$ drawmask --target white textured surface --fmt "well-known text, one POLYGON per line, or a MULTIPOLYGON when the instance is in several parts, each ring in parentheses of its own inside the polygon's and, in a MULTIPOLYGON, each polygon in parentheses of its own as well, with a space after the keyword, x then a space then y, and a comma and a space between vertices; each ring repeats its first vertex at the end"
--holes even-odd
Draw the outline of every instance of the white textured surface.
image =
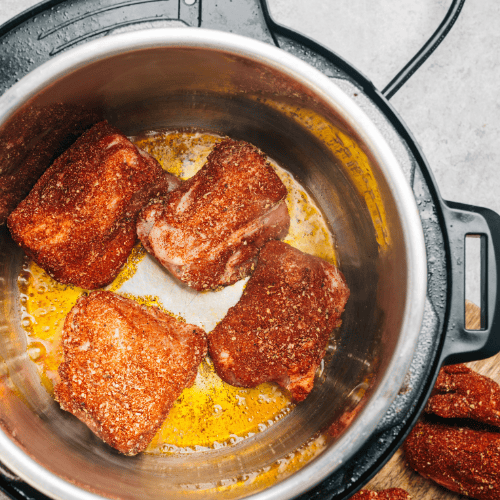
MULTIPOLYGON (((448 200, 488 207, 500 213, 500 46, 500 2, 493 0, 467 0, 461 15, 449 35, 422 67, 390 101, 410 128, 431 166, 443 197, 448 200)), ((438 26, 451 4, 449 0, 306 0, 267 0, 275 20, 319 42, 345 58, 382 89, 417 51, 438 26)), ((0 24, 39 2, 32 0, 0 0, 0 24)))

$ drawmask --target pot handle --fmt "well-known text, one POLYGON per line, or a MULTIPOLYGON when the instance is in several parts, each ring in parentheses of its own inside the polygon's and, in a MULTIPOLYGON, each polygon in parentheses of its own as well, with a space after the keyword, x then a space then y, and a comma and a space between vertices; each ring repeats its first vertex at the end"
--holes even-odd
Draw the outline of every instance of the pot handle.
POLYGON ((441 364, 451 364, 483 359, 497 354, 500 350, 500 281, 499 277, 500 267, 500 216, 490 209, 446 201, 443 201, 442 206, 447 232, 450 260, 448 272, 449 306, 447 317, 446 337, 441 356, 441 364), (481 328, 477 330, 468 330, 465 325, 465 243, 467 235, 481 236, 481 328))

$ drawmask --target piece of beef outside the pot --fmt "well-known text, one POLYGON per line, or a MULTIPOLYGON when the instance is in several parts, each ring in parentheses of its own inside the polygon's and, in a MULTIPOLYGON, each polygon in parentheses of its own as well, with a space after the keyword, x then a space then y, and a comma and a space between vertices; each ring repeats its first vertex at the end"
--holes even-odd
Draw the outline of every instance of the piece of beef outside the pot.
POLYGON ((55 396, 62 408, 76 416, 104 441, 124 454, 135 455, 146 448, 164 421, 170 409, 185 387, 191 386, 195 379, 199 365, 206 355, 207 347, 205 332, 200 328, 180 321, 164 313, 155 307, 147 308, 129 299, 107 291, 96 291, 79 299, 66 318, 62 338, 64 360, 59 369, 60 381, 55 388, 55 396))
POLYGON ((138 213, 153 197, 177 187, 180 183, 176 177, 164 171, 155 159, 135 146, 117 129, 104 121, 97 124, 85 133, 46 170, 29 194, 9 216, 7 223, 13 238, 21 247, 27 255, 58 281, 65 284, 71 284, 87 289, 96 289, 108 284, 115 278, 126 261, 137 239, 136 224, 138 213))
POLYGON ((32 107, 16 116, 12 122, 0 132, 0 225, 5 223, 8 216, 26 196, 46 169, 52 164, 53 160, 72 144, 85 131, 98 121, 96 113, 78 105, 53 104, 45 107, 32 107))
POLYGON ((288 191, 262 152, 247 142, 225 139, 214 147, 203 167, 162 202, 152 203, 141 212, 138 223, 138 236, 146 249, 177 278, 196 290, 207 290, 229 285, 249 275, 255 266, 260 248, 269 240, 284 238, 288 232, 290 220, 285 200, 288 191))
POLYGON ((322 361, 331 334, 341 323, 340 317, 344 309, 350 293, 342 273, 333 265, 317 257, 306 254, 281 241, 270 241, 261 249, 258 263, 238 303, 230 309, 223 319, 208 336, 209 352, 218 375, 226 382, 234 386, 253 387, 264 382, 275 382, 289 391, 296 402, 304 400, 312 390, 316 371, 322 361))

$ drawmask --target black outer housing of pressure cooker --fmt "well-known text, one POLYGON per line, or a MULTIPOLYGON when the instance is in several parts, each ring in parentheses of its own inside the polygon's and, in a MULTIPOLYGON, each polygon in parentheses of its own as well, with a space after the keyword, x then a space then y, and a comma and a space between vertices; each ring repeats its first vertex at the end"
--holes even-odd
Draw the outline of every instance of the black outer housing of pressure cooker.
MULTIPOLYGON (((420 211, 432 212, 435 217, 421 216, 426 245, 428 265, 428 305, 436 322, 431 348, 426 350, 425 356, 412 366, 414 382, 411 389, 396 402, 365 445, 354 457, 312 490, 298 497, 302 500, 341 500, 349 498, 375 475, 402 443, 424 406, 441 365, 487 358, 500 351, 500 334, 495 312, 497 287, 497 271, 500 267, 500 257, 492 249, 500 247, 500 216, 487 209, 444 201, 440 196, 429 166, 413 137, 384 96, 372 83, 338 55, 305 37, 275 23, 270 16, 265 0, 196 0, 192 5, 182 0, 48 0, 25 12, 0 27, 0 93, 4 92, 30 71, 64 50, 93 39, 105 36, 116 30, 166 26, 187 26, 221 30, 246 36, 275 45, 299 57, 332 78, 349 80, 386 117, 414 158, 410 181, 420 211), (467 234, 479 235, 482 241, 481 260, 481 330, 470 332, 464 328, 465 238, 467 234), (55 27, 54 19, 55 15, 66 20, 55 27)), ((0 490, 8 499, 46 500, 46 497, 0 465, 0 490)))

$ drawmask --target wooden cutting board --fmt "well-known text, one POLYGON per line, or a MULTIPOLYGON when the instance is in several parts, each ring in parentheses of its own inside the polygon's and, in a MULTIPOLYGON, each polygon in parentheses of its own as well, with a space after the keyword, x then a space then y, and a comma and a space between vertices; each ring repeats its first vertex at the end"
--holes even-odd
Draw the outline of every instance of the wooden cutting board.
MULTIPOLYGON (((408 467, 405 463, 403 450, 400 448, 385 466, 364 488, 376 491, 393 487, 397 487, 405 489, 411 496, 413 500, 466 500, 468 497, 451 492, 429 480, 425 479, 408 467)), ((484 360, 468 363, 467 364, 470 368, 500 383, 500 354, 484 360)), ((469 329, 480 329, 480 308, 470 302, 466 302, 466 311, 467 325, 469 329)))

